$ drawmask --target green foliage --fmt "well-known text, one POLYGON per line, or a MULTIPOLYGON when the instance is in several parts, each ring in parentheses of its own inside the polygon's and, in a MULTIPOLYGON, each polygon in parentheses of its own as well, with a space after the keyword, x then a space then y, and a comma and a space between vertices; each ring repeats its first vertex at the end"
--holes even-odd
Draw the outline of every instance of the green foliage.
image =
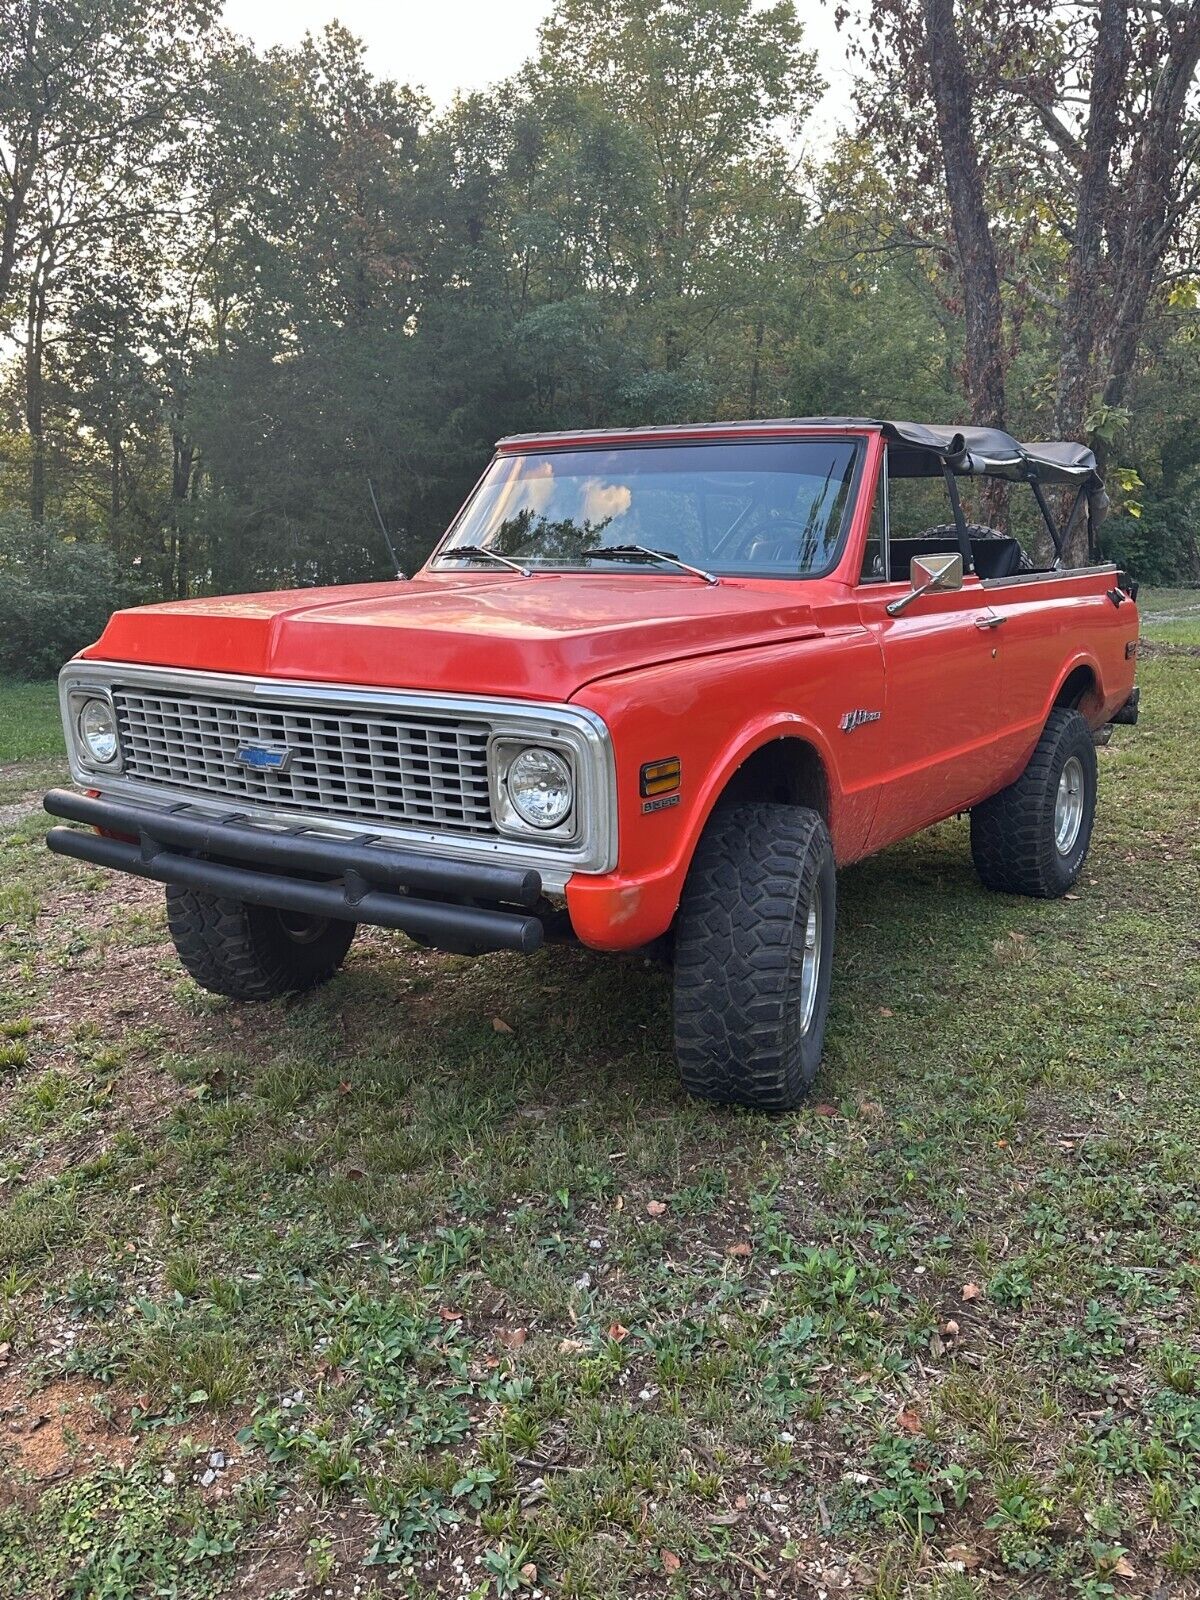
POLYGON ((72 541, 51 524, 38 525, 11 513, 0 519, 0 673, 27 679, 41 679, 54 675, 69 657, 96 638, 113 610, 149 597, 146 586, 125 569, 105 545, 72 541))
MULTIPOLYGON (((822 165, 796 161, 820 87, 796 6, 747 0, 559 0, 530 62, 509 80, 437 113, 418 91, 371 75, 360 43, 337 23, 295 47, 263 53, 213 29, 209 0, 166 9, 123 0, 98 12, 44 5, 37 11, 49 104, 23 63, 17 29, 0 44, 0 108, 11 143, 49 114, 55 130, 34 183, 11 200, 19 234, 4 326, 29 346, 2 374, 10 431, 0 437, 0 514, 45 525, 0 556, 0 672, 52 672, 124 600, 379 578, 389 571, 366 485, 373 481, 404 566, 423 561, 503 432, 745 416, 843 413, 957 420, 963 415, 961 301, 951 259, 912 245, 897 225, 897 188, 866 140, 846 138, 822 165), (37 196, 68 194, 62 217, 37 196)), ((1194 285, 1180 280, 1146 329, 1147 365, 1133 404, 1095 411, 1115 468, 1138 472, 1146 488, 1119 500, 1104 548, 1146 581, 1200 575, 1194 285)), ((1036 300, 1013 321, 1012 427, 1038 438, 1049 432, 1059 332, 1036 300)), ((1063 269, 1061 239, 1036 223, 1048 206, 1033 177, 1028 192, 1004 194, 1024 238, 1014 280, 1053 284, 1063 269)))

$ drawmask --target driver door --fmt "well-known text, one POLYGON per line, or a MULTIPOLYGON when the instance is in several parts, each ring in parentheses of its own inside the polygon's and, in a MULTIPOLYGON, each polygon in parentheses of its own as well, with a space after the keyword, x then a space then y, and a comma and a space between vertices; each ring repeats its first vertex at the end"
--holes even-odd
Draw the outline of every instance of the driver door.
POLYGON ((884 661, 884 738, 878 742, 885 765, 880 775, 879 803, 868 847, 873 850, 965 808, 991 791, 1002 774, 997 734, 1000 678, 995 613, 988 607, 978 580, 969 576, 959 592, 925 594, 897 618, 887 615, 886 603, 908 592, 908 584, 877 584, 860 599, 860 619, 876 635, 884 661))
POLYGON ((879 569, 896 571, 889 558, 888 495, 883 495, 883 559, 867 559, 857 594, 861 622, 875 635, 884 661, 884 701, 878 746, 881 762, 879 798, 868 848, 874 850, 967 807, 996 789, 1004 773, 998 734, 1000 706, 999 629, 1004 619, 991 608, 978 578, 969 573, 958 591, 934 591, 917 598, 898 616, 889 616, 886 606, 910 592, 911 583, 874 575, 879 569))

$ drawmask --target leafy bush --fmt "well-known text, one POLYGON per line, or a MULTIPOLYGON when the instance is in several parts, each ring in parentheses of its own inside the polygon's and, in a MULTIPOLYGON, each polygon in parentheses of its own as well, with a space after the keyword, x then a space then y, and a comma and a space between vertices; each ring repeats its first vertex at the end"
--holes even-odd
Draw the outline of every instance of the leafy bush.
POLYGON ((113 611, 148 598, 146 586, 136 574, 125 569, 111 551, 101 545, 68 540, 56 526, 33 524, 18 516, 0 517, 0 674, 29 679, 52 677, 77 650, 96 639, 113 611))

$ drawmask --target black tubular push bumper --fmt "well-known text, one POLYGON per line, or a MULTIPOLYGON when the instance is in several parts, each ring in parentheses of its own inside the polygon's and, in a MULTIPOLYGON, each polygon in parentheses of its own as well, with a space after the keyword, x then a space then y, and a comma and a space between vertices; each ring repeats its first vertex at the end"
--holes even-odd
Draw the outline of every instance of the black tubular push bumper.
POLYGON ((91 797, 59 788, 46 794, 43 805, 50 815, 104 830, 97 834, 56 826, 45 841, 52 852, 163 882, 279 909, 398 929, 439 948, 455 951, 514 950, 529 954, 544 942, 544 922, 530 911, 541 897, 541 875, 530 869, 459 861, 359 840, 347 841, 303 831, 279 831, 256 826, 241 817, 210 818, 185 806, 167 810, 91 797))

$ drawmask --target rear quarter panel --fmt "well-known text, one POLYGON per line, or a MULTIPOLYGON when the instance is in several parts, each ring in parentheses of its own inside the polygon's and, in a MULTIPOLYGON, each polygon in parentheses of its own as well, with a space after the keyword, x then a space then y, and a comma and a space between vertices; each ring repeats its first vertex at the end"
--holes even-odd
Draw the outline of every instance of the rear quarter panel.
POLYGON ((1101 568, 985 585, 988 604, 1004 621, 998 637, 1002 668, 1000 712, 997 734, 1002 756, 1001 788, 1021 773, 1064 686, 1077 668, 1088 668, 1096 685, 1078 707, 1093 728, 1103 725, 1127 700, 1134 684, 1136 662, 1126 649, 1138 639, 1139 619, 1136 604, 1125 594, 1115 606, 1109 592, 1118 592, 1116 569, 1101 568))

